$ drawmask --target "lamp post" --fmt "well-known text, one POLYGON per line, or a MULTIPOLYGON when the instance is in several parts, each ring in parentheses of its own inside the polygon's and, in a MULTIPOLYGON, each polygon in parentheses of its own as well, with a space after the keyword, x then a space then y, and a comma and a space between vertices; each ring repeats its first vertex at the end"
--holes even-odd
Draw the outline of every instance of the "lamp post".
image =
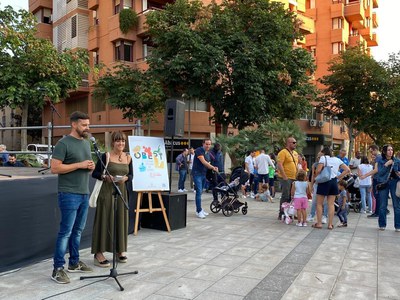
POLYGON ((331 116, 331 129, 330 127, 331 135, 331 147, 333 151, 334 139, 334 133, 333 128, 334 122, 338 120, 338 117, 337 116, 333 116, 332 118, 331 116))

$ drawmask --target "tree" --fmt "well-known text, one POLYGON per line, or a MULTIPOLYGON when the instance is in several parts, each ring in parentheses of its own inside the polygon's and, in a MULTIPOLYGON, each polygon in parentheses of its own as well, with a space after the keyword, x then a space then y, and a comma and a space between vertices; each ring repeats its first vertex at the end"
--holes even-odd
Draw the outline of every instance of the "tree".
POLYGON ((150 35, 155 47, 149 59, 150 70, 166 88, 167 96, 179 97, 184 93, 190 98, 194 98, 210 102, 215 112, 213 119, 224 126, 225 130, 229 124, 240 129, 257 124, 260 124, 273 117, 277 117, 295 119, 309 107, 309 97, 314 93, 307 74, 313 73, 314 67, 311 57, 305 50, 293 47, 293 41, 301 36, 296 29, 297 22, 294 15, 283 8, 282 3, 266 0, 246 0, 224 1, 219 5, 213 3, 206 7, 199 1, 178 0, 173 4, 168 4, 165 10, 152 12, 146 16, 150 35))
POLYGON ((251 150, 265 149, 267 153, 278 153, 286 144, 286 139, 291 136, 295 137, 297 141, 297 150, 301 151, 306 144, 305 135, 299 126, 294 121, 286 120, 273 120, 262 124, 256 128, 240 130, 238 135, 234 136, 220 135, 215 139, 222 144, 224 152, 228 153, 232 161, 233 166, 239 166, 243 164, 247 152, 251 150))
POLYGON ((320 98, 319 110, 330 116, 336 116, 348 126, 350 142, 348 153, 351 155, 353 147, 354 138, 362 131, 371 133, 377 126, 381 126, 387 123, 387 111, 386 106, 390 105, 393 100, 390 96, 389 80, 387 70, 366 53, 362 47, 355 47, 342 52, 337 59, 332 60, 329 64, 328 70, 330 74, 323 77, 320 81, 325 87, 320 98))
MULTIPOLYGON (((36 21, 33 15, 24 10, 14 11, 11 6, 7 6, 4 10, 0 10, 0 108, 8 106, 21 109, 22 113, 21 124, 24 128, 27 124, 29 107, 42 108, 47 99, 55 103, 67 97, 69 91, 77 89, 83 75, 89 73, 88 53, 84 50, 57 52, 50 41, 36 37, 36 21)), ((25 150, 27 141, 26 130, 21 131, 21 147, 25 150)))
POLYGON ((152 76, 147 72, 135 69, 123 64, 116 66, 112 72, 109 70, 104 76, 100 77, 95 87, 94 96, 99 99, 104 99, 113 106, 122 110, 124 118, 134 117, 137 118, 145 118, 148 120, 155 120, 155 114, 164 108, 165 95, 161 84, 152 76))

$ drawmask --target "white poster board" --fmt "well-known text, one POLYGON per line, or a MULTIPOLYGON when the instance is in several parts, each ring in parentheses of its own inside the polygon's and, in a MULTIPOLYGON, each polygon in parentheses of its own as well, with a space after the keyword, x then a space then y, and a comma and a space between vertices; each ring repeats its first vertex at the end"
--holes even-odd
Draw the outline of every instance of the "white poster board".
POLYGON ((132 183, 134 191, 164 191, 169 190, 169 180, 168 173, 166 152, 163 138, 139 136, 129 136, 128 138, 130 153, 132 158, 133 172, 133 178, 132 183))

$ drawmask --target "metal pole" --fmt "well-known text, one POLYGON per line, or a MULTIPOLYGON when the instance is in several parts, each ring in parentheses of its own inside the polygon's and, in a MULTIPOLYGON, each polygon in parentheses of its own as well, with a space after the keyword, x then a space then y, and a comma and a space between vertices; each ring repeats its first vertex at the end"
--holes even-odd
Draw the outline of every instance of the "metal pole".
POLYGON ((334 119, 332 117, 331 119, 331 125, 330 123, 331 127, 330 125, 331 129, 330 127, 331 135, 331 149, 333 150, 334 141, 332 140, 334 139, 333 126, 334 119))
POLYGON ((188 115, 188 147, 190 150, 191 146, 191 101, 190 98, 188 103, 189 105, 188 110, 189 108, 188 115))
MULTIPOLYGON (((51 122, 48 123, 48 151, 51 151, 51 154, 53 151, 53 136, 54 122, 53 111, 52 113, 51 122)), ((51 165, 51 161, 50 157, 51 155, 49 152, 48 154, 48 167, 52 166, 51 165)))

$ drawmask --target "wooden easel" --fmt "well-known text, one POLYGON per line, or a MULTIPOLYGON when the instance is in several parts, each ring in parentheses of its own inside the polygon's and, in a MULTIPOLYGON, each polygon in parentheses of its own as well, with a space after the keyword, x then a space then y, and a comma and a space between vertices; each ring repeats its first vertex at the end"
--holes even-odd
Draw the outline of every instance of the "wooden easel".
POLYGON ((165 209, 160 191, 156 191, 155 193, 157 193, 161 208, 153 208, 152 203, 152 192, 142 192, 138 192, 137 203, 136 209, 135 212, 136 212, 134 228, 134 235, 137 235, 138 230, 139 218, 139 214, 142 212, 150 212, 150 213, 162 211, 163 215, 167 229, 168 233, 169 232, 171 231, 169 222, 168 218, 166 214, 166 209, 165 209), (148 193, 149 208, 141 208, 142 200, 143 193, 148 193))

